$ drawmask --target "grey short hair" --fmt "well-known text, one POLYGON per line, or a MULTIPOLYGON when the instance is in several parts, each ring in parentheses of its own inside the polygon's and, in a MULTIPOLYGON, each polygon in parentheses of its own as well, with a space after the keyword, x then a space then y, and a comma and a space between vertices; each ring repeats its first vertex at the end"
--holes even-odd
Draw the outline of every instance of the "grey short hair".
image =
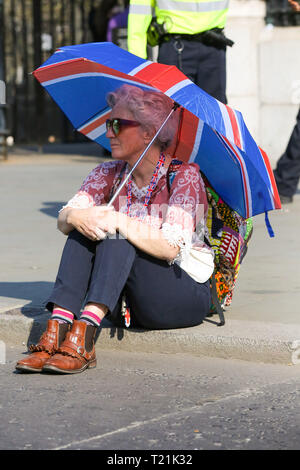
MULTIPOLYGON (((122 105, 131 112, 135 120, 139 122, 143 128, 149 131, 153 130, 157 131, 173 107, 173 100, 168 97, 161 92, 144 90, 135 86, 125 84, 113 92, 108 93, 106 98, 108 105, 112 108, 116 105, 122 105)), ((171 145, 178 127, 178 110, 171 115, 155 141, 162 151, 171 145)))

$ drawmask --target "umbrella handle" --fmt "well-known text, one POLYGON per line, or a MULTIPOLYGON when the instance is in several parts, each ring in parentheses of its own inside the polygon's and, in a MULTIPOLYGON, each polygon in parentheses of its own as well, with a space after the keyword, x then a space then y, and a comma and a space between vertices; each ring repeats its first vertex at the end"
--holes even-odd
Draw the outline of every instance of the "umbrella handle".
POLYGON ((123 188, 133 172, 141 161, 151 146, 166 123, 177 108, 181 105, 175 102, 174 101, 173 107, 169 114, 164 121, 152 139, 146 147, 124 180, 118 188, 117 190, 108 203, 108 206, 111 206, 120 193, 122 189, 123 188))

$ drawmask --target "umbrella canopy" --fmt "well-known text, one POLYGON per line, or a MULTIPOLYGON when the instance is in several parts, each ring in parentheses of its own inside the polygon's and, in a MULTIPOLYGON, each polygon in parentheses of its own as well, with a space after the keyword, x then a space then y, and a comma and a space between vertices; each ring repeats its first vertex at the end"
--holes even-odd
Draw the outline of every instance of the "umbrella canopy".
POLYGON ((271 166, 266 154, 255 142, 245 124, 242 114, 213 98, 197 86, 175 67, 144 60, 110 43, 104 42, 61 47, 41 66, 32 73, 63 111, 76 129, 92 140, 110 150, 109 140, 105 136, 106 131, 105 122, 110 112, 106 102, 107 93, 115 90, 125 83, 140 87, 145 90, 161 91, 182 106, 182 117, 176 146, 168 150, 177 157, 185 161, 198 163, 201 169, 220 196, 230 207, 246 218, 272 210, 281 208, 280 200, 271 166))

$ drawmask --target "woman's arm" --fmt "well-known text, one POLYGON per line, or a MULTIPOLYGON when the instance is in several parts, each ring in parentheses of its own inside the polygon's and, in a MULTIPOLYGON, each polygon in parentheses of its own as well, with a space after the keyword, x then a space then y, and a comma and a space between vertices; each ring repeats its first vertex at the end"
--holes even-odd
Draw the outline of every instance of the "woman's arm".
POLYGON ((111 228, 107 226, 107 230, 102 230, 100 221, 106 213, 113 211, 113 207, 103 206, 94 206, 94 207, 79 209, 80 208, 65 207, 59 214, 57 225, 58 228, 63 234, 68 235, 74 228, 91 240, 102 239, 106 237, 106 233, 111 228))
MULTIPOLYGON (((60 212, 58 218, 57 225, 59 230, 66 235, 75 228, 90 239, 95 240, 97 234, 94 229, 97 227, 97 220, 106 207, 104 203, 108 196, 109 189, 112 185, 116 174, 120 169, 120 164, 117 162, 104 162, 99 165, 90 172, 77 192, 68 202, 60 212)), ((102 238, 106 237, 104 233, 102 238)))
POLYGON ((152 227, 148 224, 139 221, 119 212, 114 212, 113 208, 105 206, 91 207, 93 208, 81 209, 67 207, 60 212, 57 225, 59 230, 67 236, 73 229, 76 229, 88 238, 92 240, 105 238, 108 233, 114 233, 118 231, 136 247, 152 256, 169 261, 173 260, 177 255, 179 251, 179 247, 175 247, 169 244, 162 234, 161 230, 152 227))
POLYGON ((164 237, 161 229, 156 228, 146 223, 144 223, 136 219, 128 217, 128 215, 117 212, 115 213, 116 219, 116 224, 115 226, 117 231, 135 246, 146 253, 157 258, 168 261, 173 261, 179 252, 179 246, 172 246, 164 237))
POLYGON ((74 210, 73 208, 69 207, 67 207, 60 211, 57 221, 57 227, 63 234, 68 235, 74 228, 74 226, 69 222, 69 218, 70 212, 74 210))

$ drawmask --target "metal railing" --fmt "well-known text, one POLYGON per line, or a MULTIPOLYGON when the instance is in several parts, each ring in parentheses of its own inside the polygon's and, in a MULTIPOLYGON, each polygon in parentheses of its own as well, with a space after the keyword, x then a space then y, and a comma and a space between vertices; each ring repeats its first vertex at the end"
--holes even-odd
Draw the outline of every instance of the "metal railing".
POLYGON ((30 73, 42 64, 58 47, 72 44, 88 42, 97 40, 97 31, 95 19, 95 10, 100 4, 100 0, 0 0, 1 43, 0 66, 0 74, 5 83, 6 91, 6 99, 10 108, 11 124, 11 132, 16 143, 46 143, 51 140, 67 142, 84 139, 80 134, 74 132, 71 126, 61 111, 30 73))

